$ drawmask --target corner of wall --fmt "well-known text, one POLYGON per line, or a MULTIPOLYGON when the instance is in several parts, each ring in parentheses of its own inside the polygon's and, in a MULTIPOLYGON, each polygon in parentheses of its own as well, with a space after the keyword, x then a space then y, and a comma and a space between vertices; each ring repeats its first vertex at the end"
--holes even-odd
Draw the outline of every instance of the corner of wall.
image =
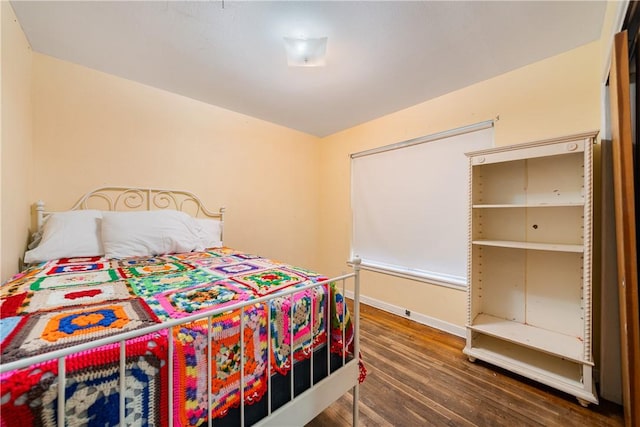
POLYGON ((0 5, 0 38, 1 52, 0 75, 0 139, 0 185, 1 189, 0 218, 1 239, 0 244, 0 281, 4 281, 19 271, 21 261, 29 235, 30 219, 30 205, 29 200, 33 144, 32 135, 33 130, 32 121, 33 116, 32 105, 32 50, 9 1, 2 1, 0 5))

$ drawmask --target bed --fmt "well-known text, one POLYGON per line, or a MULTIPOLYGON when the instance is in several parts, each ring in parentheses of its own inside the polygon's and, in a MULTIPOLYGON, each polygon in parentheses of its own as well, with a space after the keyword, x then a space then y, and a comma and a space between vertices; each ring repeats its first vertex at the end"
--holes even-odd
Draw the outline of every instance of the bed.
POLYGON ((25 256, 25 269, 0 286, 0 426, 81 426, 152 426, 245 425, 303 426, 349 390, 353 390, 353 424, 357 426, 359 385, 366 375, 359 350, 359 260, 354 259, 354 272, 330 279, 307 269, 223 246, 223 209, 216 213, 206 209, 200 199, 190 192, 155 189, 105 187, 87 193, 67 212, 46 212, 43 201, 36 204, 37 233, 25 256), (353 310, 349 310, 343 295, 347 281, 353 282, 353 310))

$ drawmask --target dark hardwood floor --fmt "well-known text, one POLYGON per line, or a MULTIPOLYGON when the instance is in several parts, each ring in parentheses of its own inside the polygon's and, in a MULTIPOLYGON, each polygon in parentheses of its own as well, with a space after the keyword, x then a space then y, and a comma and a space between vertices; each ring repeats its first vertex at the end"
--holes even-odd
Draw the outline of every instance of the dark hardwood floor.
MULTIPOLYGON (((573 397, 479 361, 472 364, 462 352, 463 339, 385 312, 363 305, 361 312, 361 348, 368 375, 360 390, 360 426, 564 426, 624 426, 621 406, 606 401, 584 408, 573 397)), ((352 396, 350 392, 341 398, 306 426, 311 427, 351 425, 352 396)))

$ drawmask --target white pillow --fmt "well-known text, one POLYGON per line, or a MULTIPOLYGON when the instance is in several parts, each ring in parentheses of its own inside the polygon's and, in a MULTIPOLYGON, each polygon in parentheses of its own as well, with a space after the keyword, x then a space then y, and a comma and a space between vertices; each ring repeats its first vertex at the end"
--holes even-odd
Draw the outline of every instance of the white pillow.
POLYGON ((200 234, 201 240, 201 244, 203 248, 207 248, 222 247, 222 222, 218 220, 203 218, 194 218, 194 220, 201 229, 200 234))
POLYGON ((29 263, 41 262, 61 258, 81 256, 93 256, 104 255, 104 251, 100 236, 100 225, 102 214, 99 210, 78 210, 51 214, 44 223, 42 239, 38 246, 25 253, 24 262, 29 263))
POLYGON ((174 210, 157 210, 155 211, 112 212, 103 212, 101 231, 105 254, 108 258, 121 258, 137 256, 150 256, 171 253, 187 252, 203 249, 200 235, 201 229, 190 215, 174 210))

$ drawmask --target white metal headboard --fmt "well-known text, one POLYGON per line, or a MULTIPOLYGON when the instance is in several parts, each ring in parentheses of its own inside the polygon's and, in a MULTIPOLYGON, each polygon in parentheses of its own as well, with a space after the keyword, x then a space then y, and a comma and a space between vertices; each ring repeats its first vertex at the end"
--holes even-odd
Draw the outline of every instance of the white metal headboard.
MULTIPOLYGON (((179 190, 174 190, 147 188, 119 187, 102 187, 91 191, 82 196, 70 210, 97 209, 111 211, 151 210, 170 209, 191 213, 194 217, 201 216, 223 221, 224 207, 220 208, 218 213, 212 212, 205 208, 200 198, 190 192, 179 190)), ((43 201, 37 201, 36 207, 37 230, 41 230, 45 220, 52 212, 45 211, 45 205, 43 201)))

